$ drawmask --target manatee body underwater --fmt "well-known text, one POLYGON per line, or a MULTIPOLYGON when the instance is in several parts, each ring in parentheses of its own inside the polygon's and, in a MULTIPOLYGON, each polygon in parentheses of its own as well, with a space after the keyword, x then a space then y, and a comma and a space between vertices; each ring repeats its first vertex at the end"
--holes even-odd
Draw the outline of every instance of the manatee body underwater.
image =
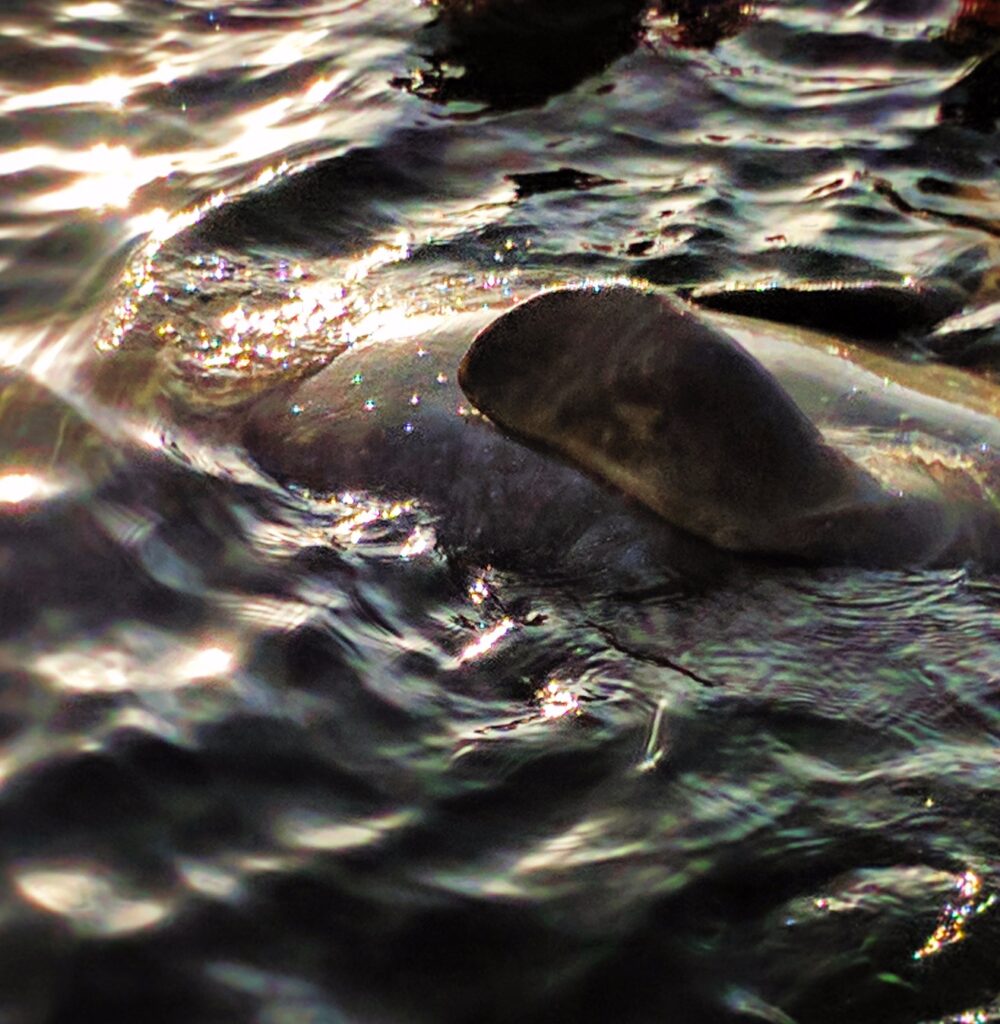
POLYGON ((805 330, 697 309, 655 290, 618 283, 545 291, 499 315, 490 309, 461 315, 354 348, 297 388, 262 400, 249 414, 243 441, 262 467, 281 480, 328 491, 360 489, 389 497, 414 497, 441 511, 439 541, 477 550, 499 562, 556 563, 573 568, 655 563, 681 570, 739 553, 817 563, 880 567, 973 565, 990 569, 1000 564, 1000 387, 955 368, 899 362, 805 330))

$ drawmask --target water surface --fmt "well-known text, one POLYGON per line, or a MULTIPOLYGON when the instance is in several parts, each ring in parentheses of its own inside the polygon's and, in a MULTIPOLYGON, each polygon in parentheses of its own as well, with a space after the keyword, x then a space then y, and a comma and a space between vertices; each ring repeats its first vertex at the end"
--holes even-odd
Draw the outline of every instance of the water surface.
POLYGON ((509 567, 478 550, 436 542, 458 510, 377 494, 320 494, 266 477, 240 444, 239 423, 257 397, 316 370, 353 343, 487 305, 502 309, 543 285, 631 274, 698 296, 743 286, 735 305, 869 338, 903 358, 946 357, 988 377, 998 367, 998 8, 994 2, 702 4, 552 6, 546 17, 519 1, 450 16, 411 3, 159 0, 6 3, 0 20, 0 344, 9 372, 0 401, 0 860, 0 1016, 12 1021, 387 1022, 608 1020, 908 1024, 1000 1021, 997 788, 1000 579, 971 570, 878 572, 711 560, 696 573, 578 574, 559 560, 509 567), (814 287, 796 306, 787 289, 814 287))

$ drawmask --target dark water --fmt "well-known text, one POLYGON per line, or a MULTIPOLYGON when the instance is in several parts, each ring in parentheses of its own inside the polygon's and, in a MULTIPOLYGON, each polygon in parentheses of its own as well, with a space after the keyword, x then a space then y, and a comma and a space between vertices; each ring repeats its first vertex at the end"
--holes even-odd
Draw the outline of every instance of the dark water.
POLYGON ((743 563, 666 579, 568 578, 557 563, 510 569, 481 552, 434 544, 440 525, 459 510, 286 488, 257 470, 238 441, 241 418, 256 396, 316 369, 354 340, 529 295, 541 284, 631 274, 758 314, 795 319, 995 373, 1000 349, 999 6, 994 2, 707 4, 480 4, 447 16, 412 3, 160 0, 7 0, 0 12, 0 351, 5 362, 0 485, 0 1021, 262 1022, 624 1021, 912 1024, 1000 1021, 1000 785, 1000 579, 969 570, 879 573, 743 563), (717 292, 766 280, 770 291, 717 292))

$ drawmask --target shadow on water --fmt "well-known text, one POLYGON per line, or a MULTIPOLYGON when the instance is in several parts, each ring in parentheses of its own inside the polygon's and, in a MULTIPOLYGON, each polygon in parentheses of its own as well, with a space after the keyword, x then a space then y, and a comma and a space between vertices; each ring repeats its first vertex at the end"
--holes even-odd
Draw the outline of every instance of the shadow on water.
MULTIPOLYGON (((557 2, 541 5, 528 0, 438 0, 436 18, 422 31, 416 45, 427 65, 393 81, 396 86, 436 104, 480 104, 491 110, 504 110, 539 104, 602 71, 612 62, 632 51, 643 40, 648 0, 592 0, 588 3, 557 2)), ((671 24, 661 35, 661 40, 674 47, 708 49, 740 31, 752 18, 751 5, 733 0, 671 0, 658 6, 658 15, 671 24)), ((601 88, 614 89, 613 82, 601 88)))
POLYGON ((425 198, 430 177, 439 167, 439 162, 426 147, 426 133, 404 132, 396 134, 393 149, 360 147, 294 175, 208 213, 180 242, 202 250, 259 248, 268 251, 321 251, 328 254, 349 254, 364 246, 364 239, 394 229, 406 204, 417 204, 425 198))
POLYGON ((954 123, 967 128, 985 133, 995 131, 1000 114, 1000 95, 995 85, 1000 79, 1000 52, 985 58, 956 85, 951 88, 942 98, 941 119, 943 123, 954 123))

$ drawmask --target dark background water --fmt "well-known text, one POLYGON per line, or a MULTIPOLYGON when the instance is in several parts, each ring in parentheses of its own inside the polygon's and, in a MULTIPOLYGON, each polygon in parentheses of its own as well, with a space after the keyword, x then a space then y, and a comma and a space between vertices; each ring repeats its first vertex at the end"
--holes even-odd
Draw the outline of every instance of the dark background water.
POLYGON ((0 353, 9 365, 0 402, 0 1017, 5 1021, 563 1021, 982 1022, 1000 1019, 997 784, 1000 579, 977 572, 873 572, 732 564, 686 578, 568 580, 558 564, 505 570, 482 552, 434 546, 435 531, 456 510, 284 488, 254 468, 233 429, 256 396, 321 366, 351 341, 525 296, 542 284, 633 274, 721 305, 864 337, 903 356, 959 361, 987 377, 997 369, 1000 13, 995 2, 708 4, 473 4, 448 10, 375 0, 327 3, 31 0, 0 11, 0 353))

